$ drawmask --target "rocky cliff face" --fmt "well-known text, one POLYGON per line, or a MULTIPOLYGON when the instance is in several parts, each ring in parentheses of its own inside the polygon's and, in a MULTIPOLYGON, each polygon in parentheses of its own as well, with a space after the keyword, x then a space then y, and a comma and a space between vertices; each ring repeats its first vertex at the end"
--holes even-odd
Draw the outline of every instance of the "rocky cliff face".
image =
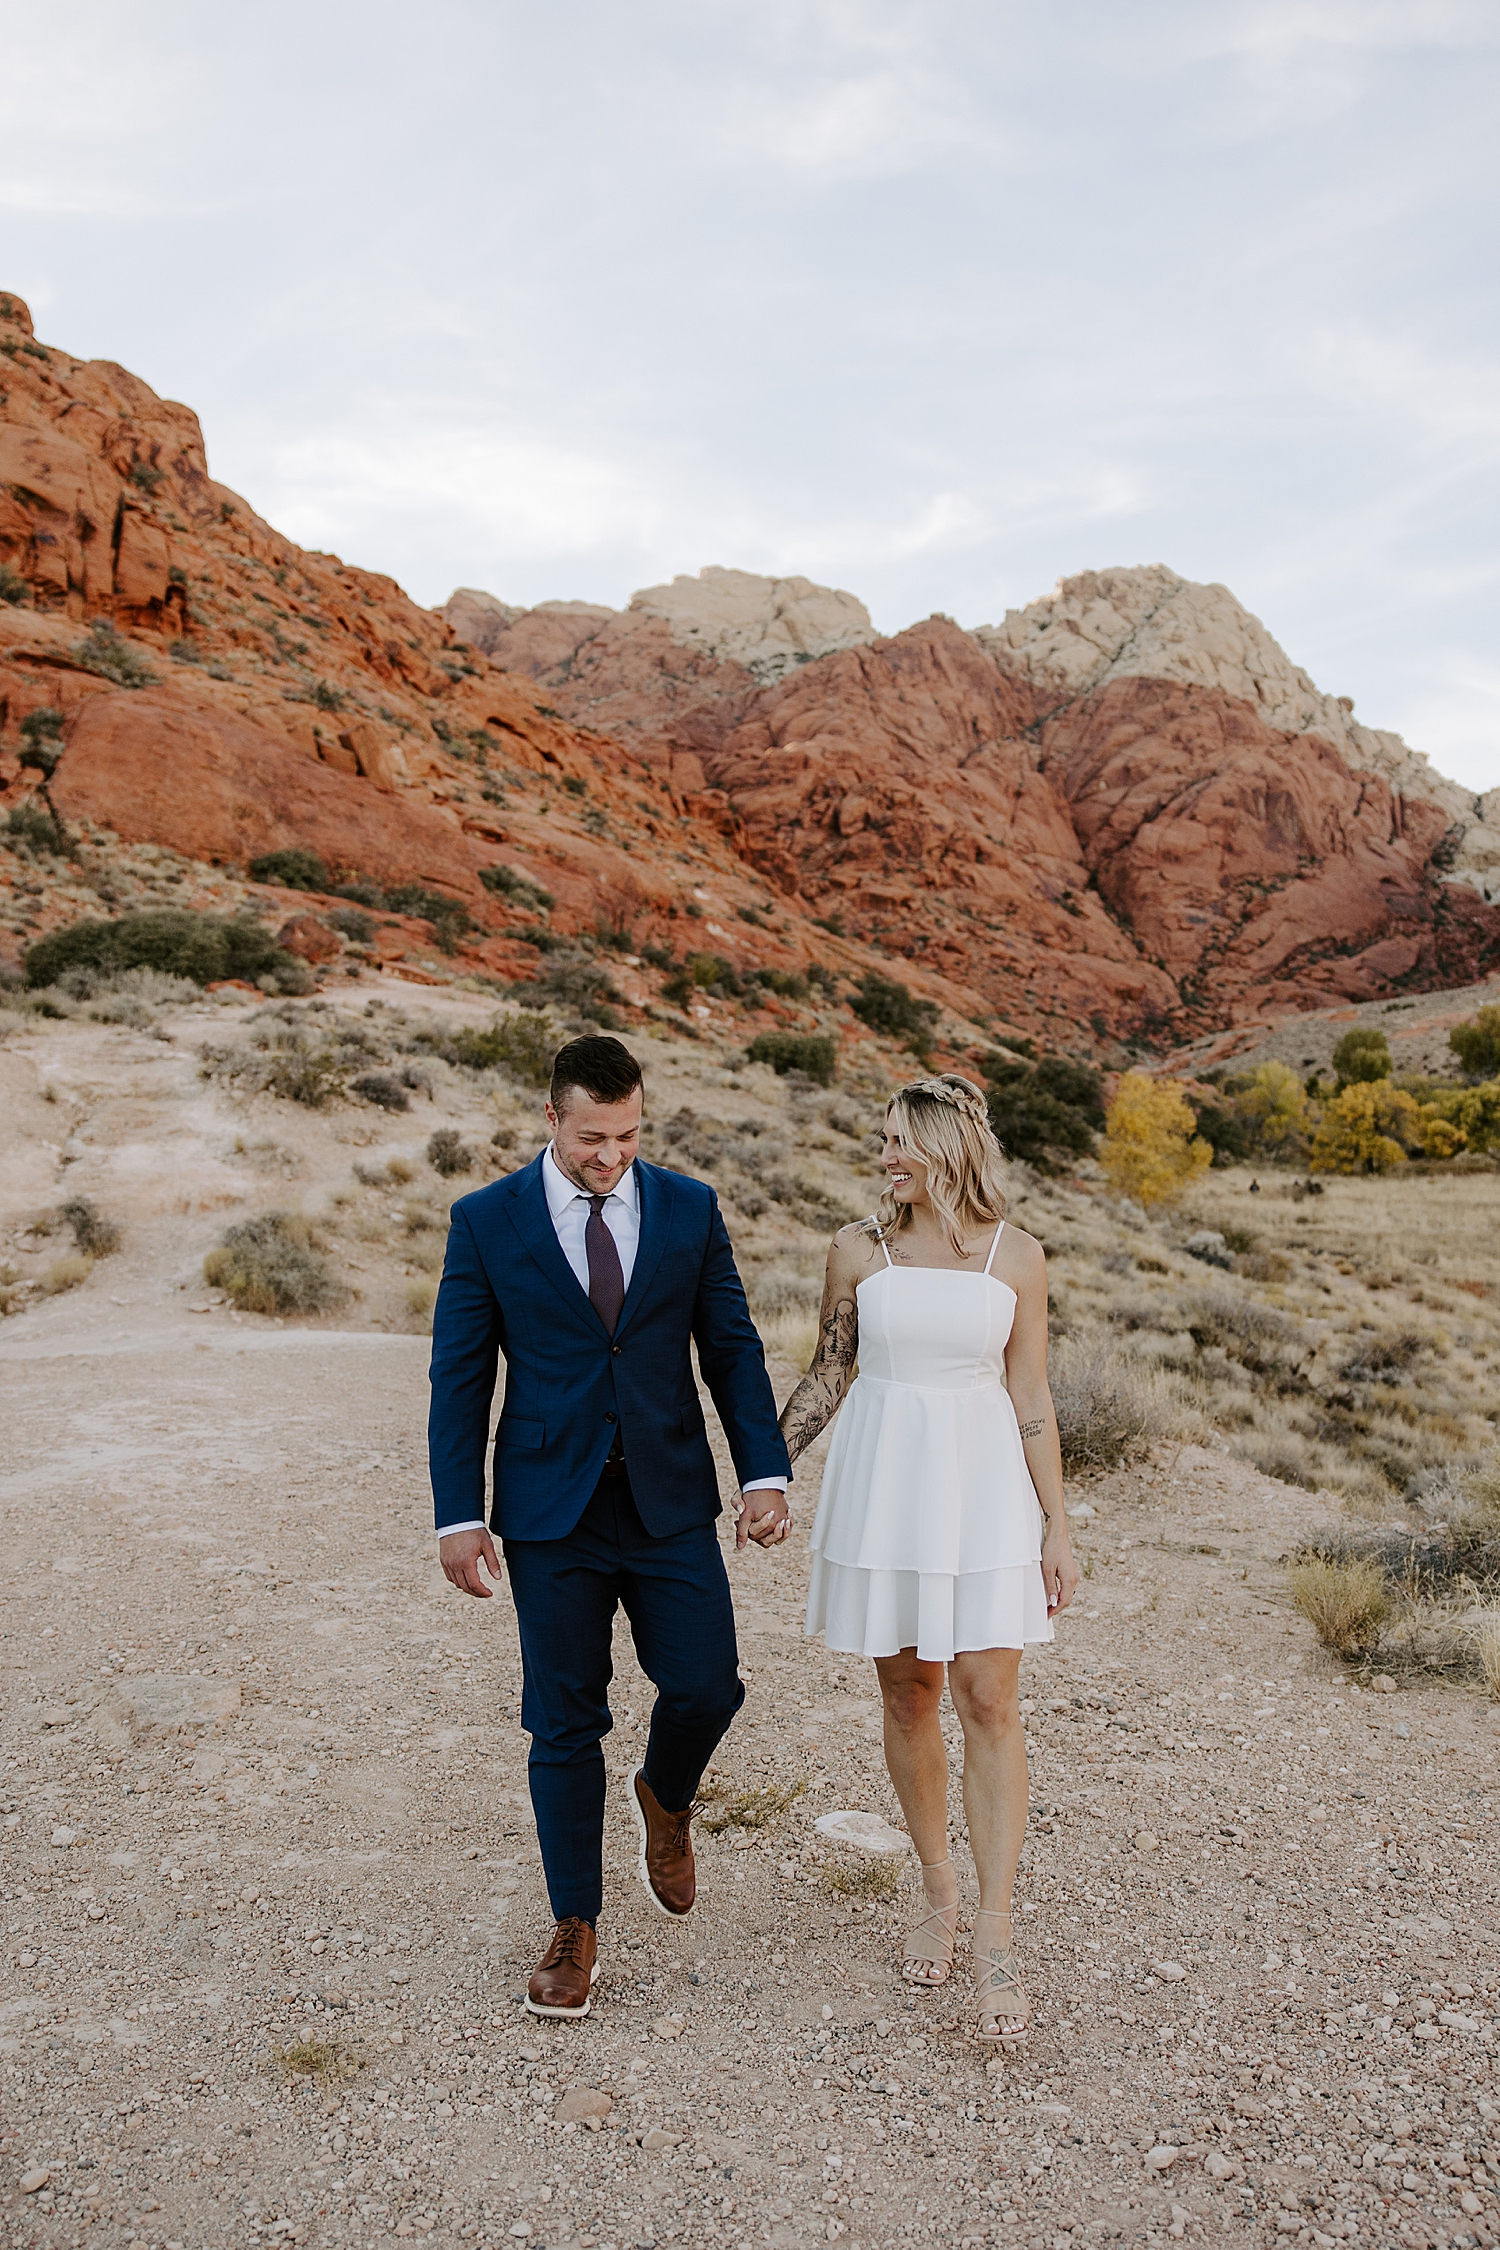
POLYGON ((1357 725, 1348 701, 1324 695, 1229 592, 1157 567, 1081 574, 1046 599, 970 634, 944 618, 810 658, 771 684, 756 681, 705 603, 695 636, 684 625, 699 580, 681 579, 669 633, 653 632, 653 613, 568 610, 568 649, 558 653, 559 609, 509 614, 504 649, 567 711, 607 726, 675 781, 782 893, 868 942, 1021 1005, 1114 1034, 1142 1035, 1470 980, 1500 962, 1500 803, 1458 790, 1394 735, 1357 725))

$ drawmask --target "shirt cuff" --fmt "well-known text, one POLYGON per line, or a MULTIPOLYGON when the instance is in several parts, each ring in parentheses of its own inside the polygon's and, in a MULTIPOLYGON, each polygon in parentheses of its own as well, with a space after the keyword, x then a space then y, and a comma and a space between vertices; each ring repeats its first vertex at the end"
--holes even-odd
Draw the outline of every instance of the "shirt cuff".
POLYGON ((773 1489, 785 1494, 788 1488, 789 1479, 785 1476, 773 1476, 750 1480, 741 1486, 742 1491, 773 1489))
POLYGON ((437 1528, 436 1536, 440 1539, 455 1533, 477 1529, 483 1530, 487 1528, 482 1519, 469 1519, 464 1521, 443 1525, 437 1528))

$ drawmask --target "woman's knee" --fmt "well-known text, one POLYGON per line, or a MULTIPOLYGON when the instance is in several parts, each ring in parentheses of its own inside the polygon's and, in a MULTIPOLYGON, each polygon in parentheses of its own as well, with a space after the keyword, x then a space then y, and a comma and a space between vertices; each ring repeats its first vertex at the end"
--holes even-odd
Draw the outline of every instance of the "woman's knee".
POLYGON ((1018 1678, 1018 1666, 976 1665, 959 1670, 956 1666, 950 1674, 950 1688, 956 1712, 965 1730, 999 1735, 1020 1725, 1018 1678))
POLYGON ((896 1671, 881 1670, 880 1679, 885 1713, 901 1733, 920 1732, 936 1722, 942 1693, 942 1671, 938 1666, 913 1667, 896 1671))

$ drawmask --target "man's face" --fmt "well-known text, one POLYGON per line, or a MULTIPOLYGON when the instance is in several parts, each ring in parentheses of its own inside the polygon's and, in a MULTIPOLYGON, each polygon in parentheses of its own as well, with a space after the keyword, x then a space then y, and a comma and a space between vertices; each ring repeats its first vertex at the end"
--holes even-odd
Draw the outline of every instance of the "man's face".
POLYGON ((642 1089, 637 1087, 625 1101, 601 1104, 579 1086, 565 1092, 560 1114, 548 1101, 546 1115, 553 1134, 553 1152, 560 1171, 587 1194, 609 1194, 638 1153, 643 1100, 642 1089))

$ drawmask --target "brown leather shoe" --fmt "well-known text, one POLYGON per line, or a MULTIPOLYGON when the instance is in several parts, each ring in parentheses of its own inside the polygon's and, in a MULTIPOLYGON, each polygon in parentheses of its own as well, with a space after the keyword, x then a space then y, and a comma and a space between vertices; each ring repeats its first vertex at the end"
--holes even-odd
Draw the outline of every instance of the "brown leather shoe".
POLYGON ((679 1813, 662 1808, 643 1778, 643 1769, 637 1766, 628 1779, 628 1796, 636 1819, 640 1841, 638 1865, 641 1878, 659 1911, 676 1920, 692 1912, 696 1897, 695 1868, 690 1826, 696 1806, 679 1813))
POLYGON ((536 2015, 579 2018, 591 2012, 591 1988, 599 1976, 596 1931, 580 1917, 568 1917, 557 1923, 551 1943, 531 1977, 524 2007, 536 2015))

